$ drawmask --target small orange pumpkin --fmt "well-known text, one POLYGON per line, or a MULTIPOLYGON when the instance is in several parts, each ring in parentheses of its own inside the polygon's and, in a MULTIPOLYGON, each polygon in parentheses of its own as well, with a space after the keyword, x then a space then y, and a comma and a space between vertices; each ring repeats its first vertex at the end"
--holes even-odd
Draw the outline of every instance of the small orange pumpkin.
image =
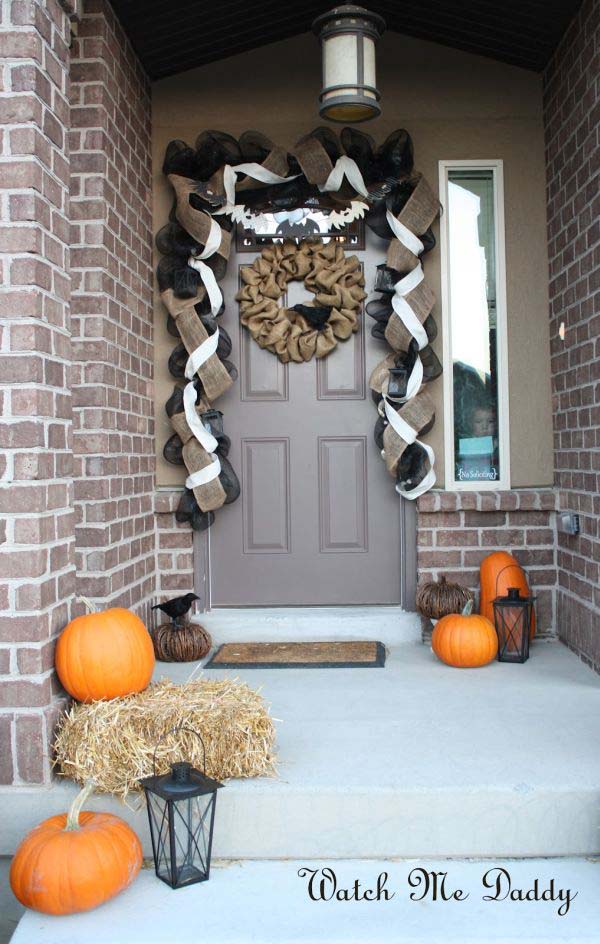
POLYGON ((55 654, 55 666, 62 685, 70 695, 80 702, 111 699, 144 690, 149 684, 154 669, 155 661, 152 640, 142 620, 129 610, 122 608, 113 608, 100 612, 94 612, 93 606, 83 598, 90 612, 71 621, 59 637, 55 654))
MULTIPOLYGON (((509 588, 519 588, 522 596, 527 597, 531 596, 527 579, 524 570, 515 558, 509 553, 505 551, 496 551, 486 556, 480 565, 480 613, 493 623, 494 621, 493 600, 499 596, 506 596, 509 588)), ((530 633, 530 639, 536 634, 535 614, 532 614, 530 633)))
POLYGON ((89 781, 75 798, 68 813, 53 816, 41 823, 28 834, 19 846, 12 861, 10 871, 10 885, 17 899, 26 907, 46 914, 59 915, 71 914, 92 909, 113 897, 132 883, 140 870, 142 863, 142 848, 138 836, 122 819, 111 814, 82 811, 83 804, 95 786, 89 781))
POLYGON ((439 659, 448 665, 460 668, 471 668, 484 666, 493 660, 497 654, 498 648, 497 634, 493 625, 488 619, 478 614, 472 614, 473 601, 469 599, 461 614, 449 614, 438 621, 434 628, 431 643, 434 652, 439 659))

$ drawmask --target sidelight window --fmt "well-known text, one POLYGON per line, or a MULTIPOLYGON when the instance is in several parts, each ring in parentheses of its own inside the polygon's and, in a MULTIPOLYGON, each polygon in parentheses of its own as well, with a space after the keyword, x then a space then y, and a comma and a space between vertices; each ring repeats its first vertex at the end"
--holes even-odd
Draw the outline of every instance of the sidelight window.
POLYGON ((440 196, 444 211, 441 223, 442 291, 444 339, 446 489, 510 488, 508 418, 508 392, 502 162, 440 161, 440 196))

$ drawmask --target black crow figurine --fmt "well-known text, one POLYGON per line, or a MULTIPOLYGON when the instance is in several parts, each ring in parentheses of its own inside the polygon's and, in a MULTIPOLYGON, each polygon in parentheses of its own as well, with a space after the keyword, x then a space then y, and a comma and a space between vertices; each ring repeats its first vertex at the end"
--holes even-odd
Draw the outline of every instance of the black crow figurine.
POLYGON ((201 598, 193 593, 189 593, 183 596, 180 596, 156 605, 152 607, 153 610, 158 608, 168 616, 172 621, 174 625, 180 625, 182 617, 186 615, 194 602, 201 598))

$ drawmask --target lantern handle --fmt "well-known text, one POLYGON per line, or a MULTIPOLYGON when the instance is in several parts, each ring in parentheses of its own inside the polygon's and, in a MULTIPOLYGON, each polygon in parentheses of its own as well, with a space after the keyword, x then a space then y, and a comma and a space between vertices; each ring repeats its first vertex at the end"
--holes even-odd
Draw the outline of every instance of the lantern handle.
POLYGON ((203 773, 206 773, 206 752, 205 743, 199 732, 188 726, 181 724, 172 727, 162 734, 156 743, 153 755, 153 773, 155 777, 157 775, 156 764, 156 756, 158 748, 162 741, 169 735, 175 732, 186 731, 195 735, 201 742, 203 750, 203 773))
POLYGON ((527 576, 523 567, 515 559, 514 563, 508 564, 499 570, 496 576, 495 585, 495 596, 498 597, 498 581, 499 577, 505 570, 510 569, 515 567, 519 569, 526 580, 527 576))

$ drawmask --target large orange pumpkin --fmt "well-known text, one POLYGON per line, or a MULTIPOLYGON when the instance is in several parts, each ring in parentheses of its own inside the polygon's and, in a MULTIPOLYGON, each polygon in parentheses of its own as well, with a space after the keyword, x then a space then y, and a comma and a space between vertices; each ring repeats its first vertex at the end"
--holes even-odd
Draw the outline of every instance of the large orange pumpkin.
POLYGON ((10 868, 10 883, 14 894, 24 906, 47 914, 58 915, 70 914, 91 909, 113 897, 129 885, 136 877, 142 865, 142 847, 139 839, 133 830, 120 818, 111 814, 80 810, 93 788, 93 783, 88 783, 74 800, 69 812, 50 817, 31 831, 17 849, 10 868))
POLYGON ((431 642, 433 650, 439 659, 448 665, 461 668, 471 668, 484 666, 495 658, 498 648, 497 634, 493 625, 488 619, 478 614, 472 614, 473 602, 471 599, 465 606, 461 614, 450 614, 439 620, 434 628, 431 642))
POLYGON ((90 612, 71 621, 60 636, 56 647, 55 662, 57 673, 62 684, 68 693, 81 702, 111 699, 144 690, 149 684, 155 664, 152 640, 143 622, 134 614, 125 608, 113 608, 100 612, 90 612))
MULTIPOLYGON (((493 601, 497 596, 506 596, 508 588, 518 588, 524 597, 530 596, 530 590, 524 570, 510 553, 503 551, 497 551, 488 555, 480 564, 480 614, 494 622, 493 601)), ((535 615, 532 615, 530 631, 530 639, 535 635, 535 615)))

